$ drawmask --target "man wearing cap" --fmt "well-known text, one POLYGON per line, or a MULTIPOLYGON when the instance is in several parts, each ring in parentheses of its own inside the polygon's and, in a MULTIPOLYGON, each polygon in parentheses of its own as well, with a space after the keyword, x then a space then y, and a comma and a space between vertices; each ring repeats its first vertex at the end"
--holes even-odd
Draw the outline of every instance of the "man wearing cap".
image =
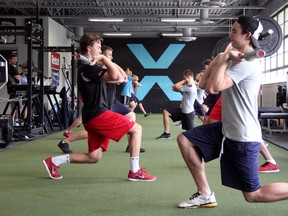
POLYGON ((260 149, 260 145, 262 138, 260 125, 258 121, 258 95, 260 86, 261 72, 260 61, 256 59, 252 61, 247 61, 242 58, 243 53, 259 48, 258 39, 263 29, 263 27, 259 21, 251 17, 245 16, 241 16, 234 24, 230 36, 232 47, 238 50, 231 50, 225 53, 220 54, 210 63, 209 67, 204 74, 199 85, 209 93, 221 92, 222 98, 222 122, 203 125, 182 133, 178 135, 177 140, 181 153, 195 182, 198 191, 191 196, 188 200, 181 202, 178 206, 183 208, 213 207, 217 206, 215 195, 210 188, 205 172, 204 163, 220 157, 221 176, 222 184, 229 187, 242 191, 245 200, 249 202, 271 202, 281 200, 288 199, 288 183, 270 183, 261 187, 258 174, 258 156, 260 149))

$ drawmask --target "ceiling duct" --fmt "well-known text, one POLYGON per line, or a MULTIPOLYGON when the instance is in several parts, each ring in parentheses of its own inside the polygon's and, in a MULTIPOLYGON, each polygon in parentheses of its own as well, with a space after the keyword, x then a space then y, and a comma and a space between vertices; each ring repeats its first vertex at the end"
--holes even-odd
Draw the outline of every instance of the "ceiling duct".
POLYGON ((191 36, 192 32, 192 28, 184 28, 183 31, 183 37, 180 37, 176 38, 178 41, 185 42, 195 41, 197 38, 198 37, 191 36))
POLYGON ((209 7, 217 8, 218 7, 222 7, 226 6, 226 3, 225 2, 221 2, 217 0, 202 0, 201 4, 204 6, 209 7))
POLYGON ((201 9, 200 12, 200 19, 196 20, 200 23, 203 24, 210 24, 214 22, 212 21, 211 21, 208 19, 209 15, 209 9, 207 8, 203 8, 205 9, 201 9))

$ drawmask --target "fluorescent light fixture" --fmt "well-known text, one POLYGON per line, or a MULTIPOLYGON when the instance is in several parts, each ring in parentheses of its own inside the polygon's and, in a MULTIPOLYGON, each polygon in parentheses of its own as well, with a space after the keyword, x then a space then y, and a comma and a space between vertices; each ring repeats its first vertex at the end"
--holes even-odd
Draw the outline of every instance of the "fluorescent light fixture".
POLYGON ((191 18, 161 18, 161 22, 195 22, 196 20, 197 19, 191 18))
POLYGON ((133 33, 129 33, 127 32, 128 33, 122 32, 106 32, 108 33, 103 33, 104 36, 131 36, 132 34, 133 33))
POLYGON ((97 18, 89 18, 88 20, 92 22, 123 22, 124 20, 124 18, 112 18, 101 17, 97 18))
POLYGON ((183 33, 179 32, 180 33, 176 32, 172 32, 168 33, 161 33, 162 36, 167 37, 179 37, 183 36, 183 33))

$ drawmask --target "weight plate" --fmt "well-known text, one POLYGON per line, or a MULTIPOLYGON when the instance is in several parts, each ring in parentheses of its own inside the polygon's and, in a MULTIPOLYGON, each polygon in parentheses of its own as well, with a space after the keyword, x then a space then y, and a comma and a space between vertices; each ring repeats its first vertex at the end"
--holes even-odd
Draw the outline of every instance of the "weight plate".
POLYGON ((226 48, 231 41, 229 36, 224 36, 226 37, 221 38, 216 44, 213 50, 213 55, 214 57, 218 55, 219 53, 224 52, 226 48))
POLYGON ((280 26, 273 18, 265 16, 259 15, 254 17, 258 19, 259 19, 263 27, 263 32, 267 32, 269 29, 273 30, 273 34, 269 35, 266 37, 262 39, 258 40, 258 42, 262 50, 263 49, 266 53, 265 57, 266 56, 270 56, 277 52, 280 47, 282 43, 283 37, 282 30, 280 26))

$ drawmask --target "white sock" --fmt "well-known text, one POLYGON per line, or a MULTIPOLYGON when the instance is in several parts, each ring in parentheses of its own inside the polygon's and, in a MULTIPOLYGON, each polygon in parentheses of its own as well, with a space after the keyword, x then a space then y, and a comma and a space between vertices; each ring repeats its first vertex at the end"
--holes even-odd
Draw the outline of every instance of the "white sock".
POLYGON ((273 163, 271 164, 276 165, 276 161, 273 159, 271 160, 265 160, 268 162, 273 163))
POLYGON ((56 157, 52 157, 52 162, 57 166, 64 164, 66 164, 70 163, 70 155, 68 154, 65 155, 57 156, 56 157))
POLYGON ((131 157, 130 160, 130 170, 134 173, 138 171, 140 169, 139 164, 139 157, 131 157))

